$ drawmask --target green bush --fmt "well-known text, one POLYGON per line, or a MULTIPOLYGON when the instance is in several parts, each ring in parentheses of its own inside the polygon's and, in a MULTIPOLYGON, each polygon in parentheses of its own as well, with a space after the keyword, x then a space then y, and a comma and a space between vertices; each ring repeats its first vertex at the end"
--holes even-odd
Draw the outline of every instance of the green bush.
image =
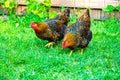
POLYGON ((16 0, 5 0, 2 6, 3 8, 7 9, 9 14, 14 14, 16 10, 16 3, 15 5, 16 0))
POLYGON ((27 1, 27 11, 29 14, 32 13, 35 15, 39 16, 41 19, 40 21, 42 21, 48 18, 49 17, 49 13, 48 13, 51 6, 51 1, 49 0, 45 0, 41 3, 37 1, 31 0, 28 1, 28 0, 27 1))
POLYGON ((106 7, 102 9, 103 11, 108 12, 113 12, 114 10, 118 10, 120 13, 120 5, 116 6, 111 5, 107 5, 106 7))
POLYGON ((17 25, 23 27, 21 26, 27 27, 30 23, 30 22, 34 21, 37 22, 41 22, 49 18, 52 18, 57 15, 57 12, 56 11, 50 12, 49 13, 50 6, 51 8, 51 4, 50 0, 44 0, 44 1, 40 3, 34 0, 27 0, 27 13, 26 13, 22 15, 17 15, 13 13, 10 15, 8 15, 9 21, 10 23, 17 24, 17 25))

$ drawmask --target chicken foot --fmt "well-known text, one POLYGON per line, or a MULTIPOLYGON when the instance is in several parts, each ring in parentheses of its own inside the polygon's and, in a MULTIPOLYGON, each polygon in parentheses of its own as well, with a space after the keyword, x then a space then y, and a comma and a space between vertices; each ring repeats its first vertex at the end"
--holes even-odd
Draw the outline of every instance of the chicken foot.
POLYGON ((73 49, 72 51, 71 49, 69 57, 70 56, 71 56, 73 52, 73 49))
POLYGON ((80 54, 83 54, 84 50, 85 49, 81 49, 80 52, 80 54))
POLYGON ((45 45, 45 47, 49 47, 54 45, 56 43, 54 42, 49 42, 49 43, 45 45))

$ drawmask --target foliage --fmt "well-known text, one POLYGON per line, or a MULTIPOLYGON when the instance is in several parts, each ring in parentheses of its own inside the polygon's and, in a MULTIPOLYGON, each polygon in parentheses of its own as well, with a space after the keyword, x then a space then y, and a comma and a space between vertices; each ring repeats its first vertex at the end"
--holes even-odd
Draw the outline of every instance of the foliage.
POLYGON ((0 11, 0 15, 3 15, 5 13, 2 11, 0 11))
POLYGON ((4 0, 0 0, 0 6, 6 1, 4 0))
MULTIPOLYGON (((38 2, 38 0, 26 0, 27 2, 27 13, 23 15, 25 16, 20 15, 22 16, 14 14, 15 4, 14 5, 15 1, 11 0, 6 0, 3 5, 3 8, 7 8, 10 12, 9 11, 10 15, 8 15, 9 20, 11 23, 19 25, 19 26, 24 25, 24 26, 29 25, 31 21, 34 21, 41 22, 49 18, 54 18, 52 17, 56 16, 57 12, 53 11, 54 12, 49 12, 49 10, 51 6, 51 1, 49 0, 45 0, 42 2, 38 2)), ((0 13, 1 14, 3 14, 3 12, 0 13)))
POLYGON ((27 0, 27 12, 29 13, 33 13, 35 15, 39 16, 41 19, 42 22, 43 20, 48 18, 49 15, 48 12, 51 6, 51 1, 49 0, 45 0, 42 2, 41 3, 37 1, 33 0, 29 0, 28 2, 27 0))
POLYGON ((7 0, 3 3, 2 7, 7 9, 9 13, 10 14, 15 13, 15 9, 16 7, 15 2, 17 1, 13 0, 7 0))
POLYGON ((64 6, 61 6, 61 9, 62 11, 66 9, 65 8, 64 6))
POLYGON ((44 4, 42 3, 38 3, 34 1, 29 3, 28 3, 27 7, 29 8, 29 7, 31 8, 27 11, 29 12, 23 15, 19 15, 13 14, 8 16, 9 18, 9 22, 15 24, 20 27, 24 27, 22 26, 27 27, 29 27, 27 26, 31 24, 29 23, 34 21, 37 22, 41 22, 47 19, 49 18, 47 17, 52 18, 55 16, 56 16, 57 12, 55 11, 52 12, 44 11, 48 9, 49 8, 45 6, 46 5, 50 7, 48 4, 50 3, 46 4, 47 2, 46 1, 48 0, 45 1, 44 2, 45 5, 43 5, 44 4), (42 8, 42 5, 44 6, 42 8), (38 13, 37 11, 38 9, 38 13), (39 12, 40 11, 42 12, 39 12), (43 14, 45 15, 42 15, 43 14))
MULTIPOLYGON (((6 1, 4 0, 0 0, 0 6, 3 6, 3 3, 6 1)), ((4 15, 4 11, 0 10, 0 15, 4 15)))
POLYGON ((119 4, 116 8, 120 13, 120 6, 119 4))
POLYGON ((112 12, 115 10, 118 10, 120 13, 120 5, 116 6, 111 5, 107 5, 106 7, 102 9, 105 13, 109 14, 109 18, 114 18, 115 16, 116 15, 112 12))
POLYGON ((112 12, 114 11, 115 7, 111 5, 107 5, 104 9, 103 7, 103 11, 112 12))
MULTIPOLYGON (((24 27, 22 26, 27 27, 30 23, 30 22, 34 21, 39 22, 41 22, 47 19, 49 18, 47 17, 52 18, 55 16, 56 16, 57 12, 53 11, 55 12, 49 12, 50 6, 51 8, 50 3, 51 5, 50 0, 44 0, 44 2, 40 3, 36 2, 38 1, 32 0, 30 0, 26 2, 29 4, 27 5, 28 11, 28 13, 26 13, 23 15, 17 15, 13 13, 12 13, 9 15, 8 16, 9 22, 13 24, 15 24, 20 27, 24 27)), ((6 6, 8 3, 7 1, 6 6)))
POLYGON ((114 10, 118 10, 120 13, 120 5, 116 6, 111 5, 107 5, 104 9, 103 7, 103 11, 108 12, 113 12, 114 10))
POLYGON ((76 22, 76 21, 78 17, 78 15, 72 14, 71 14, 70 18, 70 22, 68 24, 70 25, 76 22))
POLYGON ((55 11, 51 11, 53 12, 49 12, 49 18, 54 18, 57 14, 57 12, 55 11))
POLYGON ((15 14, 8 16, 9 18, 9 22, 13 24, 15 24, 19 27, 29 27, 27 26, 31 24, 29 23, 35 21, 36 22, 40 22, 41 20, 42 19, 38 16, 31 13, 32 14, 23 15, 25 16, 19 15, 13 15, 15 14))
MULTIPOLYGON (((65 80, 114 80, 118 80, 120 76, 120 50, 119 52, 120 46, 120 34, 120 22, 114 19, 110 20, 105 20, 104 22, 96 21, 92 21, 91 28, 93 32, 93 38, 92 40, 86 49, 85 48, 84 54, 79 54, 79 51, 76 50, 72 55, 73 56, 69 56, 70 49, 61 49, 61 42, 56 44, 54 47, 48 48, 44 47, 45 44, 47 44, 47 41, 43 40, 37 38, 34 32, 30 27, 28 24, 26 28, 23 24, 19 27, 9 21, 5 22, 0 22, 0 80, 10 80, 8 79, 15 80, 60 80, 58 79, 65 80)), ((29 16, 27 16, 26 17, 22 17, 24 21, 24 19, 29 16)), ((28 21, 24 22, 23 20, 23 23, 26 23, 28 21)))

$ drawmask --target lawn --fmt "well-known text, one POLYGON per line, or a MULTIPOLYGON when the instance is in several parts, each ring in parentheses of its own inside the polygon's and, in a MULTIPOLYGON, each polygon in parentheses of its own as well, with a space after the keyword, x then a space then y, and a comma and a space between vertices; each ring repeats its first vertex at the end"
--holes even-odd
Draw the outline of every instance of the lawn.
POLYGON ((60 42, 53 47, 50 48, 44 47, 47 42, 47 41, 37 38, 34 32, 30 27, 29 25, 25 26, 26 25, 17 24, 13 24, 9 22, 11 21, 0 22, 0 80, 119 80, 120 78, 120 22, 117 21, 113 19, 112 20, 100 21, 96 21, 92 20, 92 22, 91 29, 93 33, 93 37, 92 40, 86 49, 85 49, 83 54, 80 54, 78 50, 80 49, 75 50, 71 57, 69 54, 70 50, 68 49, 61 49, 61 42, 60 42))

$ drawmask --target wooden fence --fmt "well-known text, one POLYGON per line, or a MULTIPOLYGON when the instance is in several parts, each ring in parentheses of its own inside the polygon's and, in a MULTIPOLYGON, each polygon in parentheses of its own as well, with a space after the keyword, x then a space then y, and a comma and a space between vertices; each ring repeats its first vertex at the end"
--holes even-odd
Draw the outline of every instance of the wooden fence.
MULTIPOLYGON (((52 4, 52 6, 62 6, 71 7, 75 7, 88 8, 95 8, 99 9, 103 8, 107 5, 110 4, 114 6, 117 6, 119 4, 119 0, 51 0, 52 4)), ((25 0, 19 0, 19 4, 23 5, 27 4, 25 2, 25 0)), ((45 0, 39 0, 41 2, 45 0)))
MULTIPOLYGON (((106 17, 110 16, 109 15, 103 12, 102 9, 103 8, 107 6, 109 4, 114 5, 112 6, 116 6, 120 4, 120 1, 118 0, 51 0, 52 4, 52 7, 50 11, 55 11, 53 10, 58 11, 60 11, 60 6, 70 7, 71 9, 71 13, 80 13, 81 14, 83 12, 84 8, 91 8, 90 14, 91 16, 91 18, 96 19, 100 19, 106 17)), ((25 8, 26 10, 26 4, 25 0, 18 0, 19 2, 18 1, 19 7, 18 5, 17 9, 16 13, 18 14, 22 14, 21 13, 25 8)), ((114 13, 115 17, 120 18, 120 13, 116 11, 114 11, 114 13)), ((41 2, 45 0, 39 0, 41 2)))

